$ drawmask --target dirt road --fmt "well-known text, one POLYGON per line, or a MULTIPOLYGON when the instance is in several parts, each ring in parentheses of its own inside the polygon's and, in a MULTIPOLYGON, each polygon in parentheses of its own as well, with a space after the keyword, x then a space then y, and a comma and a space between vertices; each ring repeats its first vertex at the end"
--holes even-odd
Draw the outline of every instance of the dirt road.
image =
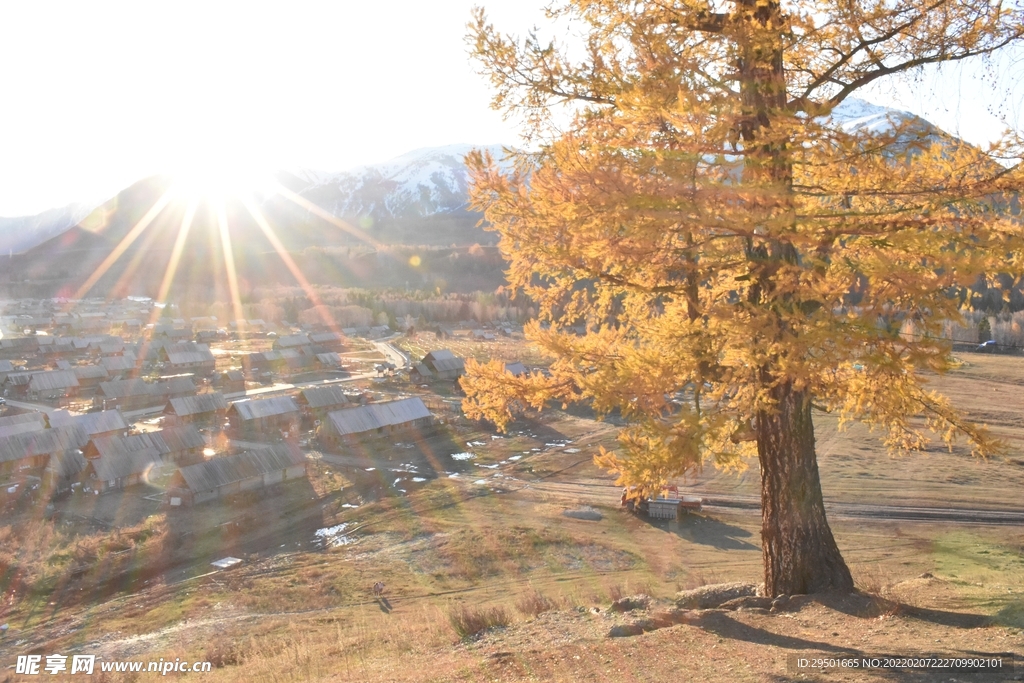
MULTIPOLYGON (((826 502, 826 511, 830 518, 869 519, 896 521, 945 522, 992 526, 1024 526, 1024 510, 998 510, 975 508, 952 508, 900 506, 865 503, 826 502)), ((530 488, 541 491, 571 495, 581 498, 588 498, 605 505, 617 505, 621 488, 608 484, 592 483, 546 482, 529 482, 530 488)), ((680 494, 702 496, 704 509, 724 509, 743 510, 759 514, 760 504, 757 497, 708 494, 698 490, 684 490, 680 488, 680 494)))

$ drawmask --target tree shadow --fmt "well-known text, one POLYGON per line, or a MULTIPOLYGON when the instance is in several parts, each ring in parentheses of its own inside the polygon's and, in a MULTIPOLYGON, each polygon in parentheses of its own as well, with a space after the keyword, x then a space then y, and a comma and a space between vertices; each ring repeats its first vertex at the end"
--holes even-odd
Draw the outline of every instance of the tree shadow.
POLYGON ((555 442, 569 440, 569 437, 557 429, 539 419, 527 416, 519 416, 508 428, 508 435, 515 435, 520 434, 528 436, 538 441, 549 442, 555 442))
POLYGON ((963 629, 974 629, 990 625, 993 621, 992 616, 981 614, 957 612, 912 606, 901 602, 864 593, 807 596, 808 599, 849 616, 861 618, 875 618, 883 614, 897 614, 903 617, 915 619, 942 626, 963 629))
MULTIPOLYGON (((832 657, 866 658, 902 658, 912 653, 883 649, 866 652, 854 647, 846 647, 776 633, 737 621, 726 612, 710 611, 702 614, 694 625, 720 637, 788 650, 785 672, 769 674, 767 680, 780 683, 808 679, 808 674, 824 677, 845 673, 835 669, 812 672, 795 669, 794 664, 796 656, 812 658, 815 652, 829 653, 832 657)), ((990 618, 982 615, 957 613, 924 608, 917 608, 862 593, 848 594, 825 594, 791 597, 788 609, 796 608, 796 612, 805 604, 816 603, 856 618, 875 618, 881 612, 898 609, 903 617, 921 619, 940 625, 958 628, 975 628, 990 623, 990 618)), ((873 678, 898 683, 922 683, 936 681, 958 680, 958 673, 967 674, 967 671, 924 669, 872 669, 873 678)), ((954 653, 944 656, 987 659, 1002 656, 1005 662, 1008 652, 986 652, 954 648, 954 653)), ((989 672, 977 671, 969 672, 972 680, 1005 680, 1007 670, 989 672)), ((925 656, 936 653, 920 653, 925 656)))
POLYGON ((851 656, 859 656, 863 654, 857 649, 837 646, 830 643, 783 635, 745 624, 734 619, 726 613, 718 611, 710 611, 702 614, 695 625, 704 630, 725 638, 790 650, 807 651, 814 650, 851 656))
POLYGON ((750 531, 721 521, 709 516, 683 513, 677 520, 664 520, 642 517, 652 526, 674 534, 693 543, 710 546, 723 550, 735 550, 760 551, 760 546, 745 540, 754 537, 750 531))

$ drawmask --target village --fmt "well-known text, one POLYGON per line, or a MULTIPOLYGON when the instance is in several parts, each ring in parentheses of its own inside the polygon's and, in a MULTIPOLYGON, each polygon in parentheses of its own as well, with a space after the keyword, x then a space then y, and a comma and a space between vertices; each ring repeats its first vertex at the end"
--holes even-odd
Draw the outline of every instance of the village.
MULTIPOLYGON (((74 314, 65 313, 68 303, 56 300, 7 302, 2 311, 0 349, 0 508, 9 522, 44 508, 48 517, 101 531, 139 525, 152 515, 169 514, 181 528, 208 529, 268 514, 284 517, 330 504, 354 508, 383 496, 400 495, 440 476, 455 476, 470 465, 459 454, 467 448, 450 429, 460 414, 458 381, 465 361, 445 346, 461 346, 485 357, 514 354, 522 335, 507 324, 401 333, 384 326, 338 330, 248 320, 226 325, 212 318, 153 317, 161 311, 148 299, 134 298, 111 302, 96 300, 74 302, 74 314)), ((505 366, 513 375, 528 371, 521 362, 510 361, 505 366)), ((269 540, 249 542, 248 550, 263 550, 269 540)))
MULTIPOLYGON (((514 323, 466 321, 415 330, 381 326, 337 330, 254 320, 231 326, 215 319, 166 317, 150 300, 76 301, 71 316, 59 300, 6 302, 0 316, 0 533, 23 535, 18 558, 8 554, 2 621, 18 631, 0 644, 43 652, 95 652, 105 661, 179 651, 210 663, 225 681, 284 657, 273 643, 310 648, 301 661, 324 674, 334 670, 333 649, 346 642, 344 662, 361 679, 389 680, 391 663, 402 657, 475 666, 466 681, 502 668, 519 638, 550 638, 550 629, 566 634, 566 648, 619 647, 618 642, 694 634, 707 649, 720 641, 715 626, 673 625, 645 634, 645 615, 717 583, 743 581, 759 567, 757 469, 737 474, 708 468, 630 514, 611 475, 594 465, 594 452, 615 446, 620 419, 595 420, 592 410, 551 408, 516 420, 506 433, 463 415, 458 380, 470 358, 501 360, 510 375, 546 369, 514 323)), ((966 630, 888 613, 894 603, 926 605, 940 587, 951 609, 941 617, 981 625, 974 602, 1001 590, 993 628, 972 629, 975 650, 990 636, 1019 640, 1016 594, 1003 587, 1020 573, 1017 497, 1024 469, 1001 462, 971 462, 963 452, 933 453, 901 462, 898 473, 876 478, 881 449, 863 427, 844 437, 833 418, 817 423, 831 516, 847 547, 860 584, 879 595, 852 617, 809 605, 796 618, 840 619, 835 632, 881 649, 889 631, 874 631, 876 623, 921 625, 921 642, 961 638, 966 630), (949 517, 913 521, 903 516, 913 511, 949 517), (971 531, 950 531, 968 519, 971 531)), ((1019 383, 1024 381, 1024 359, 962 345, 962 368, 943 385, 965 406, 981 392, 999 399, 984 416, 1010 439, 1021 437, 1019 383)), ((741 629, 763 628, 768 635, 743 646, 771 667, 772 638, 782 638, 791 620, 743 607, 727 612, 741 629)))

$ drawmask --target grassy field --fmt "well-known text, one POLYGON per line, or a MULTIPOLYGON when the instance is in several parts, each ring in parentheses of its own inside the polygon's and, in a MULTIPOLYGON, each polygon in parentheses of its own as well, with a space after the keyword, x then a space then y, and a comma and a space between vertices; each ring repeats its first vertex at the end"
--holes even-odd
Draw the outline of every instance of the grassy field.
POLYGON ((433 333, 421 332, 411 338, 407 337, 396 340, 396 344, 412 357, 413 362, 419 362, 430 350, 449 349, 455 356, 483 361, 495 359, 505 362, 522 362, 529 367, 538 366, 547 366, 551 361, 541 355, 538 349, 523 339, 500 337, 492 341, 479 341, 460 335, 447 339, 437 339, 433 333))
MULTIPOLYGON (((430 477, 403 493, 384 487, 379 497, 354 497, 349 509, 328 502, 359 468, 337 468, 336 476, 322 462, 301 524, 274 517, 271 499, 259 516, 264 533, 277 534, 257 548, 250 536, 225 537, 217 551, 245 552, 242 566, 214 573, 207 567, 155 578, 133 592, 63 605, 56 601, 5 600, 0 620, 11 624, 0 653, 6 664, 25 652, 98 654, 108 658, 209 660, 216 665, 210 681, 368 680, 373 681, 584 680, 719 681, 860 680, 885 681, 1012 680, 1016 673, 864 672, 804 675, 787 667, 789 656, 857 656, 1012 652, 1024 658, 1024 528, 832 517, 833 532, 866 598, 807 600, 779 613, 757 609, 672 612, 676 592, 712 583, 760 580, 759 512, 715 507, 674 521, 651 522, 618 510, 618 490, 609 476, 593 467, 591 457, 599 445, 615 446, 612 426, 551 410, 541 422, 518 422, 506 436, 458 420, 438 439, 422 444, 383 444, 367 453, 382 481, 411 475, 385 471, 430 463, 430 477), (612 600, 639 593, 651 596, 650 606, 622 614, 609 609, 612 600), (344 524, 334 545, 315 546, 315 529, 344 524), (597 522, 567 517, 563 512, 586 509, 601 513, 597 522), (608 637, 615 627, 649 631, 632 637, 608 637), (378 579, 387 585, 384 599, 373 599, 369 587, 378 579)), ((1008 454, 982 462, 955 448, 892 460, 867 430, 837 431, 833 417, 821 415, 816 424, 826 502, 1021 509, 1024 397, 1015 387, 1024 383, 1024 359, 967 354, 963 368, 933 383, 1008 442, 1008 454)), ((686 484, 708 495, 757 495, 756 463, 739 477, 705 471, 686 484)), ((104 680, 146 680, 142 677, 109 675, 104 680)))

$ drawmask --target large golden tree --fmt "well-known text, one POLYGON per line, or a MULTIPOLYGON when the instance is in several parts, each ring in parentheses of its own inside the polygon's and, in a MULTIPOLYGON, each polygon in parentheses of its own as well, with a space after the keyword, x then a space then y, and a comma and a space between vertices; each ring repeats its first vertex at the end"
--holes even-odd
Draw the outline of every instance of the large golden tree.
POLYGON ((986 56, 1018 40, 1024 31, 1020 8, 975 0, 843 0, 839 1, 573 0, 551 11, 583 37, 566 48, 497 33, 480 9, 469 26, 474 55, 495 86, 495 106, 521 115, 540 152, 520 155, 512 168, 479 154, 472 158, 475 204, 500 234, 510 285, 533 297, 541 313, 527 335, 554 359, 549 374, 512 378, 497 364, 469 364, 466 411, 506 425, 518 406, 588 400, 600 412, 618 410, 628 420, 618 451, 598 460, 644 493, 706 462, 733 468, 756 455, 761 473, 765 593, 770 596, 853 589, 853 581, 826 521, 816 460, 812 407, 880 427, 891 450, 918 450, 933 432, 949 443, 963 437, 981 454, 997 445, 924 384, 922 373, 946 370, 951 356, 941 323, 959 318, 966 288, 1000 272, 1021 272, 1024 238, 1011 209, 1022 182, 1015 137, 984 151, 958 142, 912 117, 895 116, 883 126, 839 126, 831 113, 863 86, 931 64, 986 56))

